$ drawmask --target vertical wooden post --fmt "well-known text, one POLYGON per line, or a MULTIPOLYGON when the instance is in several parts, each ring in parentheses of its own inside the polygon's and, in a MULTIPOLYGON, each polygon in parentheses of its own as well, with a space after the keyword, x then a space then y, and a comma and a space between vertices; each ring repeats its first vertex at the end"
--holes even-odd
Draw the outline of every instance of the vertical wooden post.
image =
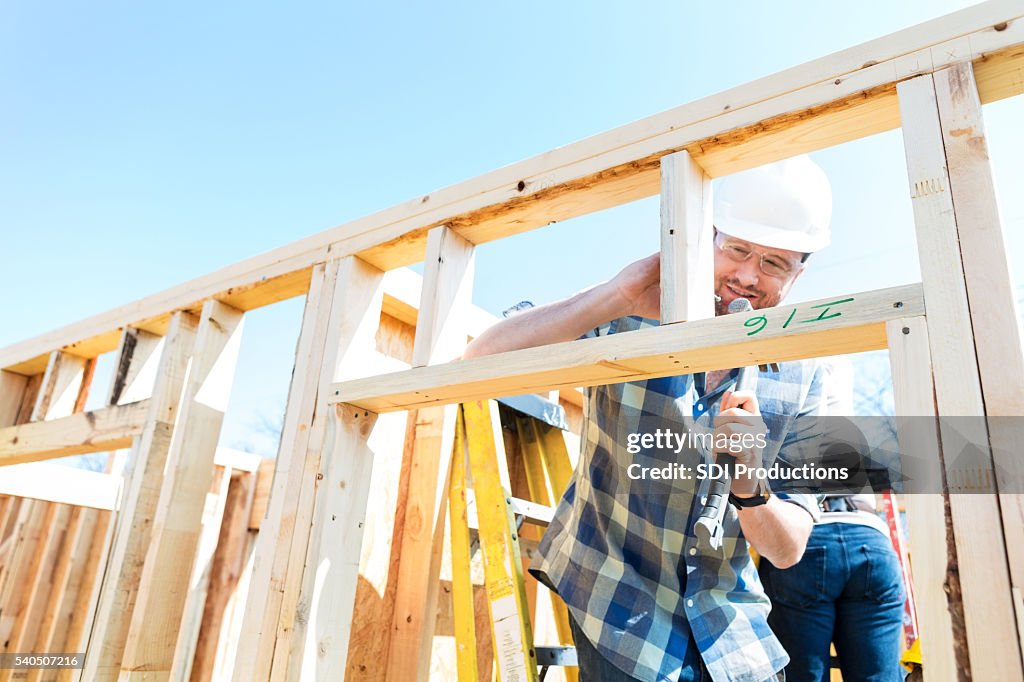
MULTIPOLYGON (((16 542, 12 550, 12 565, 5 573, 6 577, 0 600, 3 606, 0 615, 0 651, 5 653, 24 652, 28 644, 23 641, 34 601, 37 596, 38 586, 48 537, 52 534, 59 504, 33 500, 30 505, 23 506, 23 513, 16 531, 16 542)), ((11 674, 11 669, 0 671, 0 679, 11 674)))
MULTIPOLYGON (((428 676, 436 619, 441 557, 443 547, 448 482, 453 446, 457 406, 452 406, 416 410, 409 483, 406 499, 404 531, 402 536, 393 622, 386 679, 423 680, 428 676)), ((414 367, 453 360, 465 347, 465 313, 471 302, 475 247, 448 227, 441 226, 431 230, 428 236, 423 285, 413 353, 414 367)))
POLYGON ((15 425, 19 423, 18 419, 25 393, 28 387, 29 377, 11 372, 0 370, 0 428, 15 425))
MULTIPOLYGON (((74 548, 68 585, 58 609, 58 626, 49 645, 51 651, 81 651, 85 649, 97 607, 105 563, 110 549, 116 523, 115 511, 84 510, 80 537, 74 548)), ((128 326, 122 333, 107 396, 107 406, 121 405, 152 397, 165 338, 128 326)), ((121 475, 129 452, 119 451, 111 454, 106 467, 106 473, 121 475)), ((57 677, 62 681, 76 679, 80 670, 62 670, 57 677)))
POLYGON ((31 417, 31 421, 41 421, 71 415, 79 403, 79 397, 84 386, 83 382, 86 372, 87 360, 61 351, 54 351, 51 355, 31 417))
POLYGON ((139 580, 137 596, 126 641, 120 680, 164 679, 169 677, 201 531, 203 506, 214 474, 214 458, 221 425, 230 395, 241 339, 243 313, 217 301, 209 300, 204 304, 197 331, 193 355, 166 464, 149 544, 139 580))
POLYGON ((960 594, 959 578, 955 569, 956 549, 952 533, 947 533, 949 522, 945 508, 947 496, 940 492, 943 478, 941 448, 935 422, 935 402, 927 324, 924 317, 899 319, 886 324, 899 438, 902 452, 934 454, 934 460, 923 460, 914 464, 930 467, 928 471, 915 471, 912 483, 916 490, 903 496, 909 529, 910 554, 913 558, 912 573, 922 653, 928 682, 957 682, 958 657, 966 664, 966 651, 956 649, 952 613, 957 614, 957 627, 963 629, 962 610, 959 604, 950 604, 950 595, 960 594), (935 492, 927 492, 933 485, 935 492))
POLYGON ((318 466, 313 489, 314 501, 310 526, 297 530, 292 546, 305 560, 304 566, 289 567, 270 679, 288 680, 297 679, 336 680, 344 678, 352 629, 353 607, 359 579, 359 567, 365 517, 375 454, 371 442, 378 415, 341 404, 328 411, 323 391, 334 381, 368 372, 383 301, 383 272, 352 255, 339 262, 335 294, 332 300, 327 348, 332 350, 326 358, 320 380, 321 393, 310 440, 318 466))
POLYGON ((982 391, 994 464, 1014 602, 1019 622, 1024 623, 1024 604, 1021 599, 1024 582, 1024 463, 1019 455, 1020 444, 1024 441, 1024 429, 1020 424, 1024 411, 1024 357, 1021 328, 1011 270, 1009 265, 985 134, 981 106, 972 64, 967 61, 934 73, 935 88, 969 304, 982 391))
POLYGON ((687 150, 661 157, 661 324, 714 317, 714 277, 711 179, 692 158, 687 150))
POLYGON ((276 644, 277 630, 289 575, 297 571, 301 572, 312 511, 314 485, 319 466, 321 443, 311 436, 315 413, 325 409, 324 396, 317 391, 327 366, 333 366, 337 343, 328 348, 328 339, 337 339, 336 321, 331 318, 334 299, 338 292, 338 273, 340 262, 336 260, 314 266, 307 295, 268 506, 257 537, 242 630, 247 635, 239 640, 233 675, 234 682, 249 682, 269 679, 276 644))
MULTIPOLYGON (((940 416, 981 417, 985 415, 955 213, 946 155, 932 74, 903 81, 897 86, 925 297, 938 412, 940 416)), ((1005 543, 997 497, 990 493, 949 495, 952 523, 956 546, 971 674, 974 679, 1024 679, 1011 590, 1005 543)), ((988 438, 986 426, 980 418, 975 422, 959 421, 960 441, 986 445, 988 438)), ((956 435, 940 425, 942 443, 957 442, 956 435)), ((950 472, 953 453, 947 452, 946 471, 950 472)))
POLYGON ((207 601, 215 555, 221 532, 233 469, 226 466, 217 468, 213 475, 212 486, 205 496, 201 519, 201 530, 196 544, 195 559, 191 568, 188 593, 180 617, 180 630, 174 650, 174 657, 170 674, 171 679, 190 679, 207 601))
POLYGON ((198 320, 187 312, 173 314, 161 357, 148 415, 142 434, 135 439, 119 507, 117 523, 91 631, 82 678, 91 681, 116 679, 119 672, 146 551, 148 546, 174 427, 193 349, 198 320))

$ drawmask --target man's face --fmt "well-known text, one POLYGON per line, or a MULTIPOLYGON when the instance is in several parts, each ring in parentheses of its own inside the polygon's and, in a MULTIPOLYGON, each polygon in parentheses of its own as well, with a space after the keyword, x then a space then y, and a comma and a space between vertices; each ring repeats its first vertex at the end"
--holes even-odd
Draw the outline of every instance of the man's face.
POLYGON ((716 315, 726 314, 730 303, 738 298, 747 298, 754 309, 776 306, 787 294, 803 270, 801 259, 803 254, 793 251, 765 247, 717 232, 715 239, 714 257, 715 269, 715 293, 722 299, 716 302, 716 315), (762 267, 762 261, 769 270, 789 269, 789 274, 767 274, 762 267), (745 260, 736 260, 745 254, 750 254, 745 260))

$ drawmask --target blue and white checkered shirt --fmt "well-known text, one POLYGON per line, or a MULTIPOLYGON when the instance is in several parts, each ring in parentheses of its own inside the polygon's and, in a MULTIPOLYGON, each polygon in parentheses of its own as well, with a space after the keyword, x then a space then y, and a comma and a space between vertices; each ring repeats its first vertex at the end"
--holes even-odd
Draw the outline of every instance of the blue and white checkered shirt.
MULTIPOLYGON (((705 396, 703 373, 595 387, 587 391, 581 455, 573 478, 542 541, 531 571, 558 592, 585 634, 605 658, 631 676, 649 682, 676 682, 685 663, 695 662, 694 644, 715 682, 760 682, 772 678, 788 663, 788 656, 766 623, 770 604, 763 590, 734 508, 729 504, 723 521, 724 543, 718 553, 698 549, 693 530, 709 482, 701 479, 668 483, 630 478, 631 464, 657 468, 676 463, 692 468, 713 456, 696 448, 627 448, 630 434, 669 429, 678 433, 711 431, 721 395, 734 384, 735 372, 705 396)), ((821 365, 816 360, 781 364, 778 372, 760 372, 756 392, 769 440, 762 454, 768 468, 781 450, 807 435, 793 432, 795 417, 818 414, 823 407, 821 365)), ((657 325, 655 321, 632 317, 616 320, 587 336, 626 332, 657 325)), ((813 495, 779 495, 803 507, 816 519, 818 512, 813 495)))

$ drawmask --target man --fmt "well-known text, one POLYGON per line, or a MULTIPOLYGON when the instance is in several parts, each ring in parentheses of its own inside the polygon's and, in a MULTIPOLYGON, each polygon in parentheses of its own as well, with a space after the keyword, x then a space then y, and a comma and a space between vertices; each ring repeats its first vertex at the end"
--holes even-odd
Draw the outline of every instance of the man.
MULTIPOLYGON (((800 559, 817 512, 812 496, 760 495, 755 479, 735 479, 723 523, 725 546, 717 552, 698 548, 693 531, 708 481, 684 481, 665 496, 647 482, 630 477, 630 466, 674 463, 693 468, 713 455, 695 448, 666 449, 629 447, 639 435, 666 427, 681 433, 713 429, 715 436, 758 432, 766 446, 728 453, 749 467, 769 466, 779 451, 803 436, 793 431, 793 418, 817 413, 822 395, 817 362, 796 362, 760 375, 756 392, 731 391, 738 372, 725 370, 589 388, 580 461, 540 547, 539 559, 531 569, 569 606, 580 662, 581 678, 586 682, 622 680, 748 682, 776 679, 789 658, 767 625, 769 606, 748 551, 748 543, 777 566, 791 566, 800 559)), ((805 156, 728 177, 717 190, 715 206, 715 272, 716 314, 726 314, 729 303, 742 296, 756 309, 778 305, 803 271, 806 255, 828 245, 832 195, 826 176, 805 156)), ((474 340, 464 358, 612 333, 623 333, 657 324, 660 293, 657 254, 628 266, 612 279, 565 300, 533 308, 503 320, 474 340)))

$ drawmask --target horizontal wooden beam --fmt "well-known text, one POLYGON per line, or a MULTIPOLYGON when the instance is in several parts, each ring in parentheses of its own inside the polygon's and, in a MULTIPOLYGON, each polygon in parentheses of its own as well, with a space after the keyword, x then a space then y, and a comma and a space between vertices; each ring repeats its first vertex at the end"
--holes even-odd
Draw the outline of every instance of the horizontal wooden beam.
POLYGON ((881 349, 887 347, 885 323, 893 318, 925 314, 920 283, 691 322, 590 339, 567 342, 336 383, 331 387, 329 402, 345 403, 378 413, 441 404, 544 391, 559 388, 613 383, 717 369, 881 349))
POLYGON ((882 132, 900 125, 894 83, 955 63, 973 61, 982 103, 1024 93, 1024 11, 1018 0, 992 0, 556 149, 478 177, 411 200, 298 241, 109 312, 0 350, 0 368, 26 375, 39 373, 42 355, 57 349, 89 358, 116 347, 118 328, 129 325, 160 333, 170 310, 184 309, 197 313, 203 299, 215 298, 243 311, 306 293, 312 263, 353 254, 386 271, 423 260, 428 230, 446 223, 474 245, 657 194, 660 156, 685 149, 713 177, 882 132))
POLYGON ((0 429, 0 466, 50 459, 93 452, 110 451, 129 447, 133 437, 141 433, 149 405, 149 399, 138 402, 104 408, 43 422, 34 422, 0 429))

